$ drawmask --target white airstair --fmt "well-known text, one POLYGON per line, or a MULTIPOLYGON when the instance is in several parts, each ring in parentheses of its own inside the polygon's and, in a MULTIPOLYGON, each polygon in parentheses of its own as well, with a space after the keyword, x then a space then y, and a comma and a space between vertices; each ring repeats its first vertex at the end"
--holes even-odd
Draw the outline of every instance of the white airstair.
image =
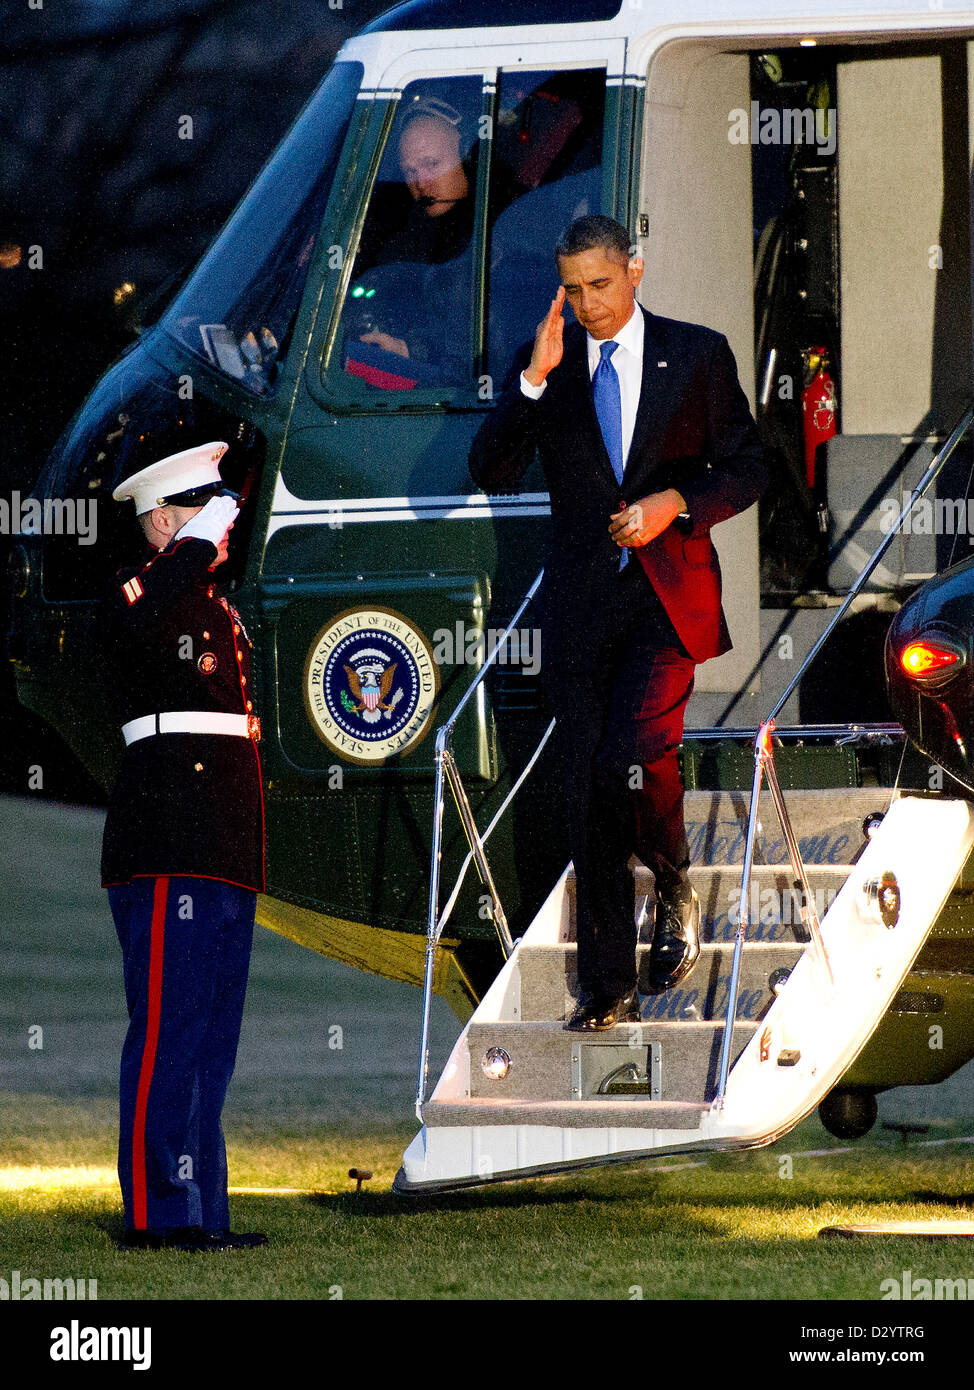
MULTIPOLYGON (((727 845, 731 864, 715 853, 697 854, 691 873, 703 907, 702 952, 691 973, 670 992, 642 997, 641 1021, 583 1035, 564 1027, 576 996, 573 876, 569 865, 521 941, 512 942, 485 852, 486 841, 542 749, 552 726, 483 836, 478 831, 450 746, 451 730, 485 675, 484 666, 437 735, 437 769, 423 1029, 417 1111, 423 1127, 407 1150, 394 1186, 399 1193, 438 1190, 676 1152, 746 1148, 770 1144, 807 1116, 846 1073, 887 1012, 940 913, 974 845, 974 805, 964 800, 870 789, 790 792, 786 808, 774 763, 776 718, 867 580, 917 499, 928 487, 970 424, 969 412, 929 466, 901 513, 754 738, 754 773, 750 796, 692 791, 685 800, 688 823, 705 824, 704 845, 727 845), (440 914, 439 875, 445 779, 449 781, 481 879, 489 890, 506 962, 455 1045, 442 1075, 427 1099, 430 1006, 436 946, 460 886, 440 914), (873 811, 885 812, 867 839, 862 822, 873 811), (774 936, 764 931, 765 904, 771 901, 774 936)), ((647 868, 636 865, 635 908, 651 932, 652 880, 647 868)), ((512 632, 540 585, 540 574, 506 630, 512 632)), ((869 726, 840 726, 841 738, 869 737, 869 726)))
MULTIPOLYGON (((563 1027, 576 992, 573 876, 567 869, 464 1029, 429 1100, 420 1107, 423 1127, 407 1151, 395 1187, 404 1192, 459 1186, 665 1153, 759 1146, 773 1141, 809 1114, 846 1071, 879 1023, 919 952, 974 844, 974 817, 967 802, 898 796, 854 865, 850 861, 862 845, 861 820, 879 804, 878 790, 794 793, 799 840, 806 819, 831 862, 805 865, 816 903, 828 906, 821 924, 822 955, 805 930, 789 865, 754 864, 751 895, 752 936, 742 947, 729 1073, 724 1096, 719 1099, 720 1063, 730 991, 741 865, 703 865, 690 869, 703 909, 701 955, 689 975, 666 994, 642 996, 642 1021, 595 1034, 577 1034, 563 1027)), ((687 794, 688 821, 705 809, 711 824, 735 825, 742 797, 698 792, 687 794)), ((651 873, 636 867, 636 892, 650 895, 645 935, 652 934, 651 873)), ((773 824, 774 812, 762 796, 762 824, 773 824)))

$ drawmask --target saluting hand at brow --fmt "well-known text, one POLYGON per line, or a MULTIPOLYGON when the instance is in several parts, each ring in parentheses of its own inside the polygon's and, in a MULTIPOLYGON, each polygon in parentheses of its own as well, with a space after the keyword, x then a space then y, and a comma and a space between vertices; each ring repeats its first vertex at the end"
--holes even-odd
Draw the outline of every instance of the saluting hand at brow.
POLYGON ((537 328, 531 360, 525 371, 525 376, 532 386, 540 386, 550 371, 560 363, 563 353, 563 332, 564 328, 563 307, 565 300, 565 286, 560 286, 548 312, 537 328))

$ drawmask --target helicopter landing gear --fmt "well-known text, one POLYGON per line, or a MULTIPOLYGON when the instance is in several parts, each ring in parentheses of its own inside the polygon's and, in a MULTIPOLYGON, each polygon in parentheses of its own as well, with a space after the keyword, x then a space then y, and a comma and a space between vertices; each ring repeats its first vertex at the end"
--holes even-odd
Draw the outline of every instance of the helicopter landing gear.
POLYGON ((877 1118, 878 1108, 875 1093, 871 1091, 835 1088, 825 1097, 818 1107, 819 1118, 826 1129, 834 1136, 843 1139, 856 1139, 865 1135, 873 1126, 877 1118))

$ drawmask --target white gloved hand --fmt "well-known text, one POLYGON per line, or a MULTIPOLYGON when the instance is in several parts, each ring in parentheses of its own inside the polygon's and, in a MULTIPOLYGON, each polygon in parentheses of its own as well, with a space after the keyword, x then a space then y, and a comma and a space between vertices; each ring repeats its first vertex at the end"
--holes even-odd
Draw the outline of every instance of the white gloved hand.
POLYGON ((211 498, 176 534, 176 540, 194 537, 207 540, 218 547, 220 543, 239 514, 239 508, 234 498, 224 495, 211 498))

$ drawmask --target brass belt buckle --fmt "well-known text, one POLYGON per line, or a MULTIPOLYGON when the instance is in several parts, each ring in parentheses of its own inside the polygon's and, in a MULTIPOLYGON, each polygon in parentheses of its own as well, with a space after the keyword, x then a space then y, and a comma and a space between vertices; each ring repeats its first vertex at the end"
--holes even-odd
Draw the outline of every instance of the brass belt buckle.
POLYGON ((247 715, 247 729, 248 737, 253 741, 258 743, 261 739, 261 727, 259 717, 251 713, 247 715))

